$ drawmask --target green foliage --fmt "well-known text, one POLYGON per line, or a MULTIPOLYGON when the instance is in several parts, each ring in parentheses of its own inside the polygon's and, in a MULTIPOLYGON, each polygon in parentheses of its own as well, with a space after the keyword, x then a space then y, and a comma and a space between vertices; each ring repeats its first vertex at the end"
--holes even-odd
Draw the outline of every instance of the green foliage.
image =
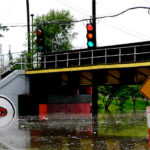
POLYGON ((75 38, 76 33, 73 33, 71 32, 74 26, 73 19, 73 17, 71 16, 69 11, 65 11, 65 10, 60 11, 50 10, 48 14, 40 16, 37 16, 35 20, 34 19, 34 24, 39 26, 36 27, 39 28, 39 27, 43 30, 44 34, 44 38, 45 52, 49 53, 52 52, 67 51, 71 49, 72 48, 71 41, 74 37, 75 38))
POLYGON ((105 111, 112 110, 119 110, 117 109, 124 110, 137 110, 135 109, 141 110, 145 109, 145 108, 148 104, 148 100, 143 97, 139 91, 140 85, 122 85, 115 86, 116 85, 112 86, 102 86, 98 87, 99 95, 99 108, 101 109, 105 108, 105 111))
POLYGON ((31 55, 28 54, 30 53, 25 53, 25 51, 24 51, 20 53, 19 57, 16 57, 15 60, 14 58, 12 62, 14 63, 11 65, 14 65, 12 69, 12 70, 16 70, 25 69, 25 61, 27 61, 27 59, 24 59, 31 55))
POLYGON ((109 108, 109 106, 112 102, 116 95, 117 87, 115 86, 99 86, 98 89, 99 95, 103 101, 104 106, 106 111, 109 111, 108 106, 109 108))
MULTIPOLYGON (((9 30, 6 26, 2 26, 0 23, 0 30, 4 31, 8 31, 9 30)), ((2 33, 1 35, 0 33, 0 37, 3 37, 2 33)))
POLYGON ((129 99, 130 95, 128 88, 128 86, 124 85, 126 86, 120 86, 119 90, 116 92, 116 98, 119 102, 119 106, 120 104, 121 108, 126 101, 127 100, 129 99))
POLYGON ((9 48, 8 56, 9 62, 9 66, 11 66, 15 63, 13 63, 13 59, 12 54, 10 49, 9 48))

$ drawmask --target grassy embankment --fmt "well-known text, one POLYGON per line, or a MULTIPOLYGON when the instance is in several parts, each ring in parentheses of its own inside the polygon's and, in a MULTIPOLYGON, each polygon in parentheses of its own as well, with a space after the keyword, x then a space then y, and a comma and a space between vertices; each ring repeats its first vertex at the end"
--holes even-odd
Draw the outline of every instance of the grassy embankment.
MULTIPOLYGON (((146 105, 144 101, 145 100, 139 99, 136 100, 135 110, 146 110, 146 105)), ((123 105, 122 110, 125 111, 134 110, 134 106, 132 100, 127 100, 123 105)), ((122 109, 121 108, 119 105, 119 101, 117 105, 115 100, 113 100, 111 104, 109 106, 109 111, 112 112, 122 109)), ((98 100, 99 110, 100 112, 104 112, 105 110, 104 105, 101 99, 98 100)), ((150 101, 148 105, 149 107, 150 105, 150 101)))

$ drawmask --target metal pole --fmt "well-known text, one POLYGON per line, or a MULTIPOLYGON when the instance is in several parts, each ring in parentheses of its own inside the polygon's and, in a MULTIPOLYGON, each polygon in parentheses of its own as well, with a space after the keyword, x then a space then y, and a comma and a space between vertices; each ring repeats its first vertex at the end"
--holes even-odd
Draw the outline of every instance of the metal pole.
POLYGON ((92 90, 92 112, 93 114, 97 114, 98 112, 98 89, 97 85, 93 85, 92 90))
MULTIPOLYGON (((30 47, 31 49, 30 42, 30 18, 29 5, 29 0, 26 0, 27 14, 27 26, 28 40, 28 53, 30 53, 30 47)), ((28 60, 30 64, 30 57, 28 60)))
POLYGON ((32 53, 33 51, 33 20, 34 14, 31 14, 32 20, 32 53))
MULTIPOLYGON (((31 14, 32 20, 32 63, 33 63, 34 59, 33 61, 33 20, 34 14, 31 14)), ((32 65, 33 65, 33 64, 32 64, 32 65)))
POLYGON ((92 0, 92 20, 94 31, 94 41, 95 45, 94 48, 98 47, 97 46, 96 41, 96 0, 92 0))
POLYGON ((24 68, 26 71, 27 67, 27 63, 26 60, 27 62, 26 57, 26 51, 24 51, 24 68))

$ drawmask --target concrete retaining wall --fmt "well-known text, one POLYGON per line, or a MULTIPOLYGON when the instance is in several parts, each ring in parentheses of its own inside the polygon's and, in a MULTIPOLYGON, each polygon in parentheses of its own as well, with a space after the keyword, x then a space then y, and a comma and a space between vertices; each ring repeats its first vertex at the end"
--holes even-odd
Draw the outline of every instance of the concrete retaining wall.
POLYGON ((0 95, 4 95, 3 96, 10 99, 14 105, 16 110, 16 114, 18 114, 18 95, 25 94, 29 94, 29 82, 28 77, 25 76, 25 71, 23 70, 16 70, 14 71, 3 79, 1 80, 0 81, 0 95))

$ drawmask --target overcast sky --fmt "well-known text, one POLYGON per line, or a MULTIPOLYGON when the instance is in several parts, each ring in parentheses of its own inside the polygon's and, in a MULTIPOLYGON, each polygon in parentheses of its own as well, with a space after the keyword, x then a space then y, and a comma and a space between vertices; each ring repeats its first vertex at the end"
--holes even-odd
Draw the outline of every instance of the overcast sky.
MULTIPOLYGON (((142 9, 138 9, 136 10, 132 10, 125 13, 117 17, 97 20, 97 46, 111 45, 118 44, 134 42, 146 41, 150 40, 150 14, 148 14, 148 10, 142 9)), ((60 10, 64 9, 65 10, 69 10, 76 20, 90 18, 91 16, 92 4, 92 0, 29 0, 30 8, 30 14, 34 14, 34 16, 40 15, 48 13, 50 9, 60 10)), ((26 4, 26 0, 1 0, 0 7, 0 23, 3 25, 27 25, 26 4)), ((142 6, 150 7, 150 0, 96 0, 97 17, 101 16, 110 15, 116 14, 122 11, 131 7, 142 6)), ((26 46, 27 42, 26 39, 27 31, 27 27, 15 27, 10 29, 8 32, 3 33, 5 37, 0 38, 0 43, 3 47, 3 53, 8 53, 9 45, 11 45, 11 51, 14 52, 22 51, 28 48, 26 46)), ((74 48, 86 48, 86 24, 89 22, 83 22, 77 23, 74 30, 79 33, 77 37, 73 42, 74 48)))

